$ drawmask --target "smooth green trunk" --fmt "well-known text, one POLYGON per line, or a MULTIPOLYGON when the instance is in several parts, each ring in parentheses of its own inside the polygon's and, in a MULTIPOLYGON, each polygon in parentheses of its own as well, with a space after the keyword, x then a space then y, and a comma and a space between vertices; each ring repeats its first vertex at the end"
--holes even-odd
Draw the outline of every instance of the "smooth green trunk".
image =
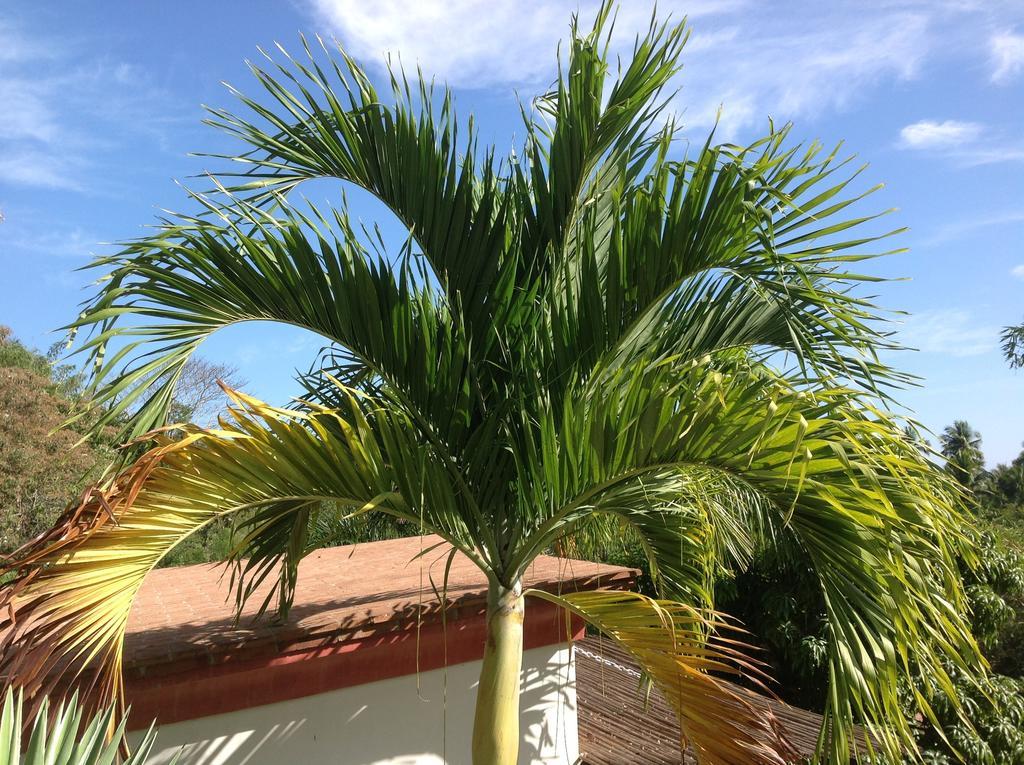
POLYGON ((492 584, 488 593, 487 636, 478 690, 472 742, 472 765, 516 765, 519 751, 519 705, 523 642, 524 605, 521 584, 517 582, 511 589, 492 584))

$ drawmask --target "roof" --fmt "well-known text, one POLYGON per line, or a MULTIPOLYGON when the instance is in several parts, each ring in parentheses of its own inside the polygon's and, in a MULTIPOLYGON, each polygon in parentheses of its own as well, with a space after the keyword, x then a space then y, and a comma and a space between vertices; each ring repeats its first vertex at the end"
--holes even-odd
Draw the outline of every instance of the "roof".
MULTIPOLYGON (((128 674, 148 673, 162 665, 205 664, 227 660, 257 658, 311 645, 334 644, 416 627, 418 614, 422 624, 440 621, 440 610, 432 588, 442 589, 449 548, 437 537, 423 536, 323 549, 312 553, 300 563, 294 603, 287 622, 276 623, 268 617, 254 623, 252 618, 269 589, 269 582, 253 593, 236 624, 233 597, 225 567, 207 564, 154 570, 145 580, 130 615, 125 642, 124 665, 128 674), (441 544, 420 558, 420 552, 441 544)), ((631 569, 541 555, 530 568, 523 585, 555 592, 627 586, 637 574, 631 569)), ((448 619, 483 612, 486 602, 486 580, 476 565, 459 553, 452 561, 447 584, 448 619)))
MULTIPOLYGON (((640 674, 636 662, 606 639, 589 637, 575 644, 580 750, 583 764, 590 765, 693 765, 697 762, 690 751, 680 752, 681 733, 674 712, 655 687, 648 698, 638 691, 640 674)), ((763 697, 763 704, 771 710, 787 740, 802 756, 809 757, 814 752, 822 720, 820 715, 763 697)))

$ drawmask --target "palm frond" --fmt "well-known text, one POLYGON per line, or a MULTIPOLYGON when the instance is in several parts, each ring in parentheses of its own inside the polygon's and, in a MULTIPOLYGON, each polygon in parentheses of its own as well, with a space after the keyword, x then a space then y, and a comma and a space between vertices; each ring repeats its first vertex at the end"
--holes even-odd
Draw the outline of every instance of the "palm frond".
MULTIPOLYGON (((462 521, 453 509, 460 504, 418 444, 415 432, 401 416, 383 408, 365 407, 353 392, 345 412, 324 410, 308 413, 273 408, 232 391, 236 405, 216 429, 185 428, 181 439, 153 433, 155 444, 105 490, 93 489, 47 534, 16 554, 3 573, 16 576, 3 590, 0 630, 0 674, 36 699, 62 681, 76 680, 97 692, 88 696, 101 705, 120 697, 122 640, 130 607, 146 574, 177 544, 215 518, 254 509, 260 522, 272 524, 328 500, 353 515, 375 511, 395 514, 445 537, 479 561, 462 521), (96 676, 82 675, 93 663, 100 668, 96 676), (420 502, 442 510, 425 514, 420 502), (415 468, 403 458, 419 460, 415 468)), ((280 560, 286 567, 275 590, 287 604, 294 581, 294 566, 305 550, 301 543, 263 551, 238 571, 239 605, 280 560)))
POLYGON ((1024 324, 1014 326, 1012 325, 1004 328, 1001 334, 1001 344, 1004 355, 1011 368, 1019 368, 1024 367, 1024 324))
POLYGON ((213 108, 208 122, 251 147, 245 154, 223 157, 246 167, 241 173, 221 172, 233 191, 243 193, 257 205, 273 201, 307 179, 330 177, 342 179, 370 192, 391 209, 415 239, 451 303, 459 302, 481 322, 493 316, 492 298, 505 289, 514 265, 504 260, 520 200, 504 192, 492 151, 480 152, 472 122, 461 136, 450 91, 439 92, 421 76, 413 86, 403 71, 389 70, 393 104, 386 105, 361 67, 341 50, 335 57, 318 37, 322 65, 313 47, 303 37, 304 61, 278 47, 288 64, 278 64, 266 53, 267 69, 250 62, 249 66, 276 110, 234 91, 251 116, 241 116, 213 108))
POLYGON ((677 713, 683 735, 681 748, 692 747, 698 762, 708 765, 732 765, 743 762, 752 765, 786 765, 796 753, 786 741, 770 711, 762 704, 754 705, 755 694, 725 681, 722 676, 742 678, 760 685, 767 679, 761 664, 749 656, 750 647, 744 644, 736 627, 719 613, 698 610, 674 601, 651 599, 637 593, 600 591, 554 594, 530 589, 524 594, 551 602, 580 617, 624 648, 638 663, 677 713))
POLYGON ((527 121, 529 139, 524 150, 529 160, 528 178, 523 181, 533 199, 534 217, 530 221, 525 244, 548 269, 561 263, 563 252, 573 252, 583 238, 579 229, 584 212, 589 209, 613 210, 603 204, 612 200, 614 183, 635 181, 660 143, 651 139, 652 128, 667 102, 661 95, 679 69, 678 58, 688 36, 685 21, 659 23, 653 15, 646 35, 638 36, 630 56, 611 84, 608 80, 610 65, 608 51, 613 24, 613 4, 605 1, 599 9, 590 33, 582 34, 574 17, 570 31, 568 59, 560 70, 554 90, 535 99, 536 117, 527 121))
POLYGON ((667 130, 655 161, 635 185, 620 188, 609 232, 603 207, 592 204, 577 226, 588 230, 568 257, 563 272, 546 295, 551 378, 562 379, 567 371, 596 366, 657 347, 664 353, 694 358, 723 348, 756 348, 768 355, 785 351, 815 375, 828 372, 874 389, 909 379, 878 362, 878 350, 895 347, 884 328, 884 313, 851 289, 878 278, 850 271, 850 264, 889 252, 870 254, 863 249, 897 232, 846 237, 846 232, 863 227, 880 216, 841 217, 844 212, 879 187, 853 195, 846 192, 861 170, 835 178, 850 162, 838 160, 838 148, 823 155, 820 145, 788 147, 789 125, 746 147, 714 146, 709 139, 694 158, 680 162, 669 157, 672 132, 667 130))
POLYGON ((98 260, 92 266, 111 269, 104 289, 69 328, 92 332, 77 352, 86 354, 94 367, 88 394, 91 406, 106 407, 92 426, 99 429, 130 415, 121 438, 131 439, 163 424, 178 375, 199 344, 219 328, 247 321, 278 321, 307 329, 338 345, 398 392, 435 427, 444 422, 454 428, 465 427, 468 390, 465 375, 467 345, 443 302, 429 285, 414 275, 408 263, 396 268, 380 258, 375 263, 359 243, 343 210, 311 217, 293 211, 277 219, 237 199, 230 216, 204 197, 198 199, 222 216, 217 221, 193 217, 167 222, 157 235, 131 244, 119 255, 98 260), (114 341, 122 345, 108 358, 107 348, 114 341), (126 318, 144 323, 125 325, 126 318))
POLYGON ((523 561, 602 509, 617 514, 644 536, 653 567, 669 591, 699 599, 707 590, 707 566, 722 565, 730 559, 717 546, 729 539, 742 552, 744 533, 792 534, 822 586, 830 628, 829 657, 831 680, 823 742, 831 757, 847 756, 854 722, 862 722, 889 755, 914 748, 913 731, 899 710, 899 678, 919 672, 952 694, 946 663, 979 673, 983 663, 969 628, 955 555, 973 555, 962 531, 967 522, 958 509, 957 488, 904 438, 898 426, 852 389, 802 390, 762 368, 744 362, 703 360, 689 363, 662 362, 617 369, 570 392, 561 406, 561 419, 541 424, 534 463, 523 463, 524 508, 547 508, 523 540, 523 561), (707 476, 694 480, 695 469, 725 476, 717 493, 707 476), (698 548, 710 557, 683 557, 698 548))

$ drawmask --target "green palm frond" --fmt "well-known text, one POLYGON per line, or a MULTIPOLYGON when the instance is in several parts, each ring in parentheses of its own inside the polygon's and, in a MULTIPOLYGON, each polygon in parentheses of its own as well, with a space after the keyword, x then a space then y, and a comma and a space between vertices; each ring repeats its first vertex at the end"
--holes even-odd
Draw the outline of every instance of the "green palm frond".
POLYGON ((958 509, 959 490, 904 438, 896 425, 862 395, 845 388, 797 390, 783 379, 745 363, 702 361, 682 363, 667 362, 619 370, 568 394, 561 423, 542 427, 530 478, 521 479, 529 488, 520 517, 531 507, 556 507, 522 546, 522 562, 598 512, 614 514, 633 525, 651 559, 651 569, 664 592, 710 606, 710 582, 716 568, 749 553, 751 538, 792 534, 820 582, 832 633, 829 657, 832 684, 826 711, 829 750, 834 758, 850 750, 849 732, 855 721, 863 722, 890 755, 913 746, 912 730, 899 711, 899 678, 918 671, 951 693, 946 661, 975 672, 982 662, 969 630, 954 554, 972 554, 962 531, 966 522, 958 509))
MULTIPOLYGON (((222 178, 236 178, 231 190, 247 193, 256 204, 270 203, 305 180, 332 176, 352 183, 379 198, 411 232, 449 299, 473 310, 489 304, 487 298, 509 288, 510 267, 504 258, 518 213, 518 198, 503 189, 492 150, 481 153, 472 121, 461 135, 450 91, 438 94, 422 77, 413 86, 404 74, 392 71, 390 80, 393 105, 386 105, 363 70, 345 54, 333 58, 320 38, 316 40, 329 61, 321 66, 310 44, 303 37, 304 62, 279 49, 288 64, 278 64, 265 54, 268 69, 250 62, 250 68, 277 109, 271 109, 235 91, 252 116, 242 117, 223 110, 211 110, 210 124, 251 145, 247 153, 224 158, 248 166, 241 174, 223 173, 222 178)), ((484 310, 477 318, 485 321, 490 311, 484 310)))
POLYGON ((657 346, 665 353, 694 357, 726 347, 752 348, 764 356, 787 351, 808 369, 840 375, 872 387, 904 381, 905 377, 879 363, 877 350, 894 347, 873 304, 849 291, 859 283, 877 280, 848 270, 851 263, 871 257, 862 249, 898 232, 844 239, 842 233, 875 219, 877 214, 825 223, 874 190, 836 201, 861 171, 835 178, 850 162, 838 160, 838 148, 822 156, 821 145, 787 147, 788 125, 745 148, 705 145, 691 161, 668 159, 672 130, 663 135, 663 149, 641 186, 623 189, 609 235, 599 236, 601 209, 597 206, 578 224, 593 228, 568 257, 565 273, 549 293, 553 375, 580 368, 579 350, 586 351, 584 363, 598 364, 605 358, 629 358, 631 351, 657 346))
MULTIPOLYGON (((92 404, 107 407, 96 427, 118 421, 140 399, 124 437, 136 437, 161 424, 180 369, 201 342, 218 329, 245 321, 278 321, 302 327, 345 349, 369 373, 384 379, 434 424, 450 418, 452 427, 459 426, 460 397, 466 397, 466 344, 444 303, 406 265, 396 268, 381 259, 374 261, 359 244, 345 214, 339 211, 315 218, 292 212, 278 219, 241 201, 233 209, 234 217, 211 220, 192 217, 166 223, 160 234, 131 246, 118 256, 98 259, 94 266, 110 269, 108 285, 71 329, 94 325, 100 330, 80 347, 95 364, 92 404), (116 321, 127 312, 148 323, 124 326, 116 321), (111 358, 104 357, 108 343, 115 338, 125 342, 111 358), (101 388, 100 383, 113 374, 117 379, 101 388), (128 367, 119 366, 126 358, 134 360, 128 367)), ((211 210, 213 202, 200 198, 211 210)))
POLYGON ((1024 367, 1024 324, 1020 324, 1015 326, 1011 325, 1004 328, 1001 334, 1001 344, 1003 353, 1011 368, 1019 368, 1024 367))
POLYGON ((534 557, 605 522, 625 525, 647 553, 660 594, 679 603, 674 615, 713 611, 713 577, 744 564, 765 541, 784 539, 804 556, 819 584, 828 614, 830 688, 821 743, 822 760, 844 762, 855 722, 864 723, 887 754, 914 744, 897 704, 900 678, 922 673, 953 697, 946 667, 981 672, 954 559, 972 555, 955 485, 905 437, 881 404, 909 377, 879 360, 879 351, 895 348, 884 312, 861 292, 874 279, 853 269, 887 245, 876 214, 858 207, 872 191, 840 151, 793 144, 788 125, 745 147, 708 142, 683 148, 675 121, 663 118, 686 33, 683 23, 653 23, 616 71, 609 59, 612 4, 605 3, 589 31, 575 23, 554 87, 523 111, 527 136, 515 154, 502 158, 456 118, 452 94, 393 70, 387 96, 349 56, 303 41, 304 55, 251 67, 264 93, 241 99, 243 114, 214 109, 209 122, 244 144, 193 215, 172 216, 154 233, 95 263, 107 276, 72 328, 91 367, 89 399, 104 411, 96 427, 117 423, 142 457, 85 496, 56 529, 11 561, 0 674, 37 691, 56 656, 75 672, 90 657, 105 663, 104 693, 115 697, 123 620, 143 576, 173 545, 215 517, 234 512, 239 519, 234 582, 240 605, 265 580, 277 584, 263 608, 288 609, 300 558, 324 539, 324 519, 378 512, 443 536, 480 566, 494 591, 513 596, 534 557), (201 342, 224 326, 258 319, 298 326, 322 336, 324 348, 300 383, 306 394, 294 410, 277 409, 240 396, 219 428, 176 427, 180 441, 162 431, 180 370, 201 342), (372 195, 395 214, 408 235, 397 254, 350 223, 344 198, 321 210, 294 200, 295 187, 318 178, 337 178, 372 195))

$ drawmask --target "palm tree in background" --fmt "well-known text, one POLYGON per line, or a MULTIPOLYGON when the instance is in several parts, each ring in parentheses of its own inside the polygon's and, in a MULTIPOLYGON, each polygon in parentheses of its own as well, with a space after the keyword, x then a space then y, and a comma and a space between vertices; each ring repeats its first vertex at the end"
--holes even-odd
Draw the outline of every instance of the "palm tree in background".
POLYGON ((940 451, 952 476, 964 487, 970 489, 974 487, 983 470, 984 460, 981 448, 981 435, 964 420, 957 420, 951 425, 946 427, 940 436, 940 451))
POLYGON ((1011 368, 1024 368, 1024 324, 1006 326, 1001 334, 1002 348, 1005 357, 1011 368))
POLYGON ((95 263, 108 277, 73 325, 92 364, 91 399, 108 410, 96 427, 127 418, 122 437, 136 444, 133 461, 85 496, 50 533, 21 551, 7 570, 17 578, 4 590, 0 676, 36 695, 80 674, 88 660, 103 670, 93 681, 101 702, 120 694, 120 652, 128 611, 145 576, 175 545, 217 517, 238 516, 242 541, 234 553, 239 604, 267 578, 277 581, 271 606, 287 614, 300 559, 312 549, 323 525, 369 514, 386 514, 441 538, 480 567, 489 582, 488 631, 471 746, 476 765, 509 765, 516 761, 524 595, 553 599, 623 644, 674 704, 687 740, 702 763, 783 763, 787 752, 773 722, 718 677, 721 672, 757 673, 713 601, 712 582, 722 570, 742 567, 765 540, 786 538, 808 558, 828 606, 830 684, 820 746, 823 760, 846 762, 855 720, 864 722, 887 753, 915 747, 897 698, 901 678, 918 672, 941 690, 948 688, 947 662, 968 670, 978 664, 954 557, 969 554, 952 482, 904 438, 896 421, 877 405, 905 378, 875 357, 890 342, 878 311, 853 288, 869 279, 850 270, 881 237, 874 216, 848 212, 867 193, 850 191, 859 171, 820 146, 791 145, 784 127, 747 146, 685 143, 664 109, 686 35, 683 23, 653 23, 614 72, 609 62, 610 6, 605 4, 589 32, 574 25, 554 89, 523 109, 525 142, 508 158, 480 145, 471 123, 457 121, 450 93, 392 71, 390 99, 383 99, 354 60, 304 44, 306 55, 251 68, 265 90, 261 100, 241 96, 244 116, 215 109, 208 121, 245 144, 209 195, 194 195, 203 212, 165 220, 160 230, 95 263), (255 319, 287 323, 319 334, 328 347, 302 381, 303 404, 282 410, 237 393, 218 427, 161 431, 181 369, 202 341, 222 327, 255 319), (522 576, 537 555, 608 525, 625 524, 642 540, 660 598, 604 591, 563 596, 523 592, 522 576), (336 178, 379 198, 409 233, 398 253, 350 222, 343 195, 330 208, 313 208, 290 193, 306 180, 336 178))

